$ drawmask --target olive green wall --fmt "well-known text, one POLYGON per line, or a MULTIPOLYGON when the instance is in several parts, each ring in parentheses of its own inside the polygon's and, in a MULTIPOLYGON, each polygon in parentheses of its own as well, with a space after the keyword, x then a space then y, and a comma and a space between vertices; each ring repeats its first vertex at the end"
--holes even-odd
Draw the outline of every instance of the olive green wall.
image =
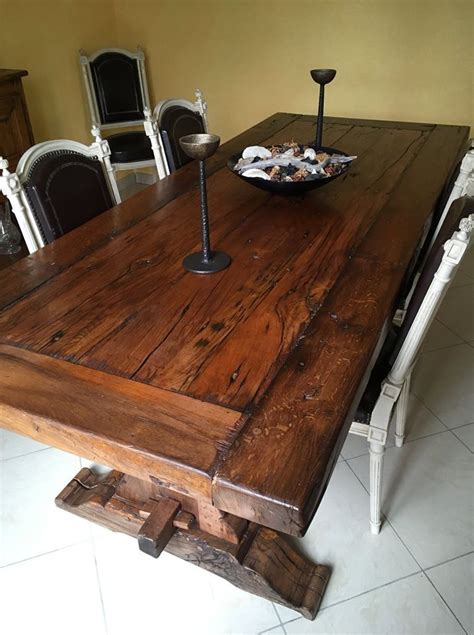
POLYGON ((307 71, 314 67, 335 67, 339 73, 327 93, 327 113, 335 115, 466 124, 474 127, 473 86, 474 3, 467 0, 0 0, 0 67, 25 68, 31 73, 24 82, 36 140, 65 137, 86 141, 90 139, 77 52, 81 47, 91 51, 108 45, 134 49, 140 43, 146 51, 152 101, 172 96, 193 96, 194 88, 201 87, 208 102, 211 128, 226 139, 275 111, 315 112, 316 91, 307 71))

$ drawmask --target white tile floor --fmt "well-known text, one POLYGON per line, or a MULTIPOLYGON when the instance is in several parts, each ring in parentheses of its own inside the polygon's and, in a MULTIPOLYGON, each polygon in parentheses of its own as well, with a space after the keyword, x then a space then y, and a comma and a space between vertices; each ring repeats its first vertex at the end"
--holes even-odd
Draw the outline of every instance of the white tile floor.
POLYGON ((269 631, 277 635, 306 633, 423 634, 474 633, 473 457, 474 445, 474 335, 473 331, 474 253, 473 249, 429 334, 414 376, 409 418, 410 431, 404 448, 396 449, 390 441, 386 455, 383 507, 386 519, 380 536, 371 536, 368 526, 368 458, 365 440, 350 435, 317 515, 301 545, 305 552, 334 569, 320 612, 313 623, 301 618, 297 613, 242 592, 220 579, 164 553, 157 561, 139 552, 134 540, 100 529, 55 508, 52 499, 79 468, 79 458, 0 430, 0 566, 0 634, 27 635, 34 633, 53 635, 127 635, 140 632, 162 635, 254 634, 269 631))

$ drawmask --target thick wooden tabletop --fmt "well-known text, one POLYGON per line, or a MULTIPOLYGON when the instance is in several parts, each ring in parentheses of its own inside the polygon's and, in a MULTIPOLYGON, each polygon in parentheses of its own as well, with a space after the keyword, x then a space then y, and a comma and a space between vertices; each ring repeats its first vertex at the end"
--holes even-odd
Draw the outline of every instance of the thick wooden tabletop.
POLYGON ((228 156, 250 144, 313 139, 316 125, 312 116, 276 114, 222 146, 208 164, 208 188, 212 244, 233 256, 229 270, 203 277, 185 272, 182 257, 199 248, 199 199, 196 164, 190 165, 0 273, 0 424, 139 477, 167 483, 191 495, 211 498, 218 508, 294 535, 304 533, 323 493, 347 431, 382 329, 390 314, 404 274, 428 219, 465 145, 469 129, 462 127, 328 118, 324 142, 359 157, 348 173, 333 183, 300 197, 280 197, 263 192, 237 178, 224 166, 228 156))

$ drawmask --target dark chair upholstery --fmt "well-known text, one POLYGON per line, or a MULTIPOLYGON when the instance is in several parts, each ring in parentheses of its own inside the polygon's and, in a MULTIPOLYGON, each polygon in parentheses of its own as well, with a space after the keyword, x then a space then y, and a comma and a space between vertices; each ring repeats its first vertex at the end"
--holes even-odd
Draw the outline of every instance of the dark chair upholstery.
POLYGON ((182 150, 179 141, 180 137, 191 134, 205 133, 205 127, 201 115, 182 106, 175 105, 166 109, 162 115, 159 123, 165 151, 170 171, 171 172, 192 161, 182 150))
POLYGON ((69 150, 48 152, 35 162, 29 172, 23 186, 44 238, 47 243, 52 241, 86 222, 114 205, 101 164, 98 159, 90 158, 69 150))
POLYGON ((144 116, 143 110, 144 106, 141 93, 138 61, 118 52, 107 52, 100 55, 90 64, 92 79, 96 95, 102 124, 129 122, 143 120, 144 116))
MULTIPOLYGON (((90 62, 91 75, 102 125, 118 123, 126 124, 132 122, 142 121, 144 117, 144 106, 140 82, 139 61, 121 53, 115 51, 102 53, 94 60, 90 62)), ((142 161, 152 161, 154 157, 150 141, 143 130, 142 131, 119 133, 107 137, 110 146, 112 163, 128 163, 142 161)))
POLYGON ((428 250, 442 214, 459 173, 461 165, 460 161, 453 170, 436 204, 432 215, 430 215, 425 224, 422 236, 419 242, 406 273, 399 292, 399 296, 396 303, 397 307, 402 308, 404 307, 413 285, 416 277, 419 272, 422 265, 426 258, 428 250))
POLYGON ((154 157, 150 141, 144 131, 133 131, 131 132, 119 133, 111 135, 107 137, 111 152, 111 163, 129 163, 137 161, 153 160, 154 157))
POLYGON ((459 226, 461 219, 474 212, 474 199, 465 197, 453 202, 436 239, 429 253, 410 302, 405 318, 401 327, 391 326, 380 353, 372 371, 368 384, 359 404, 354 420, 361 423, 369 424, 372 412, 380 393, 381 383, 387 376, 399 352, 415 318, 436 272, 440 264, 444 253, 443 246, 446 241, 450 239, 459 226))

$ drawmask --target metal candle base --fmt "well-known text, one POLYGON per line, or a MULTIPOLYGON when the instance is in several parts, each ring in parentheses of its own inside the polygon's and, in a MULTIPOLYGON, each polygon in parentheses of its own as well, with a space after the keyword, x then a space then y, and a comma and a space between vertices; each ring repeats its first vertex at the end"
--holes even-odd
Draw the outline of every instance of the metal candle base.
POLYGON ((322 136, 324 112, 324 93, 325 85, 331 82, 334 78, 336 74, 336 69, 312 69, 310 72, 312 78, 320 87, 318 112, 317 121, 316 137, 315 142, 312 147, 317 150, 322 147, 322 136))
POLYGON ((220 271, 228 267, 231 262, 230 256, 223 252, 212 250, 210 242, 206 183, 205 160, 214 154, 218 147, 221 139, 216 135, 206 133, 189 135, 180 138, 179 142, 186 155, 199 161, 200 204, 201 212, 202 250, 189 255, 183 259, 183 267, 190 272, 200 274, 206 274, 220 271))
POLYGON ((203 259, 203 252, 195 252, 185 257, 183 261, 183 267, 188 271, 193 273, 204 274, 212 273, 220 271, 228 267, 231 262, 231 258, 228 254, 218 251, 216 252, 212 252, 207 262, 203 259))

